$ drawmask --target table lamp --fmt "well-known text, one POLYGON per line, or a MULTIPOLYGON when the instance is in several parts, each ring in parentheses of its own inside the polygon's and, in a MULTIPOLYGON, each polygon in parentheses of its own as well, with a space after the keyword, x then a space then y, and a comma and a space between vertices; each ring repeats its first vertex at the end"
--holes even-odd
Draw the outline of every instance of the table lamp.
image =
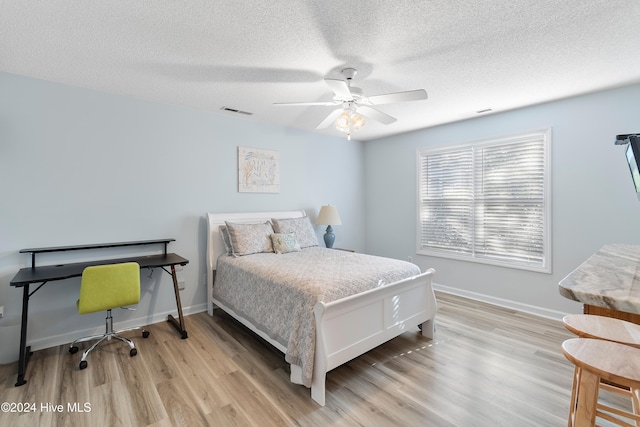
POLYGON ((321 207, 316 222, 319 225, 327 225, 326 231, 324 237, 325 244, 327 248, 332 248, 335 240, 335 235, 333 232, 332 225, 341 225, 341 222, 337 208, 335 206, 327 205, 321 207))

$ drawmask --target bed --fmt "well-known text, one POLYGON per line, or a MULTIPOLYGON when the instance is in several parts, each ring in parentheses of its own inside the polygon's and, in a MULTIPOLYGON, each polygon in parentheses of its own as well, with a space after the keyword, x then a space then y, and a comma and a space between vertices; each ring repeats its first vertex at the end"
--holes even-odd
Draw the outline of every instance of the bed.
POLYGON ((223 310, 283 353, 291 368, 291 381, 311 388, 311 397, 320 405, 325 405, 325 384, 327 372, 416 326, 420 326, 423 336, 433 338, 435 327, 436 299, 431 285, 434 269, 421 272, 417 266, 408 262, 327 248, 319 246, 312 226, 304 211, 249 213, 207 213, 207 274, 208 312, 211 316, 215 307, 223 310), (264 239, 271 229, 271 240, 264 239))

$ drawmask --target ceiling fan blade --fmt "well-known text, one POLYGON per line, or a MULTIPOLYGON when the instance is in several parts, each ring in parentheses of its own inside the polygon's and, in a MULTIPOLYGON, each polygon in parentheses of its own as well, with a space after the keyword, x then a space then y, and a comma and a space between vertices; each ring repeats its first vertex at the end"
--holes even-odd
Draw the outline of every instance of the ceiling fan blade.
POLYGON ((397 119, 387 114, 368 106, 364 105, 357 105, 357 112, 360 113, 366 117, 377 121, 383 124, 388 125, 397 121, 397 119))
POLYGON ((321 101, 317 102, 291 102, 275 103, 272 105, 279 106, 329 106, 338 105, 339 103, 340 102, 330 101, 321 101))
POLYGON ((423 100, 428 98, 427 92, 423 89, 409 91, 393 93, 378 95, 368 97, 368 99, 372 105, 379 105, 386 104, 409 101, 418 100, 423 100))
POLYGON ((339 108, 340 109, 336 109, 327 116, 321 123, 316 126, 316 129, 320 129, 328 127, 335 122, 340 115, 343 111, 343 109, 339 108))
POLYGON ((353 100, 353 95, 352 95, 348 85, 344 80, 341 80, 325 78, 324 80, 326 83, 335 94, 337 99, 344 100, 353 100))

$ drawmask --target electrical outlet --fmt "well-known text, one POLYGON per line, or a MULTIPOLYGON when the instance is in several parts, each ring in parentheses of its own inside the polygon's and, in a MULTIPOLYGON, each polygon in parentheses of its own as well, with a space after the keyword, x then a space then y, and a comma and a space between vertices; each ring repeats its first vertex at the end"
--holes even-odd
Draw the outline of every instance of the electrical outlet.
POLYGON ((4 306, 2 306, 4 305, 0 306, 0 317, 1 319, 4 315, 4 306))
POLYGON ((413 261, 413 257, 412 256, 408 256, 408 261, 411 262, 413 261))
POLYGON ((176 283, 178 283, 178 289, 180 290, 184 290, 185 288, 185 282, 184 280, 180 280, 176 283))

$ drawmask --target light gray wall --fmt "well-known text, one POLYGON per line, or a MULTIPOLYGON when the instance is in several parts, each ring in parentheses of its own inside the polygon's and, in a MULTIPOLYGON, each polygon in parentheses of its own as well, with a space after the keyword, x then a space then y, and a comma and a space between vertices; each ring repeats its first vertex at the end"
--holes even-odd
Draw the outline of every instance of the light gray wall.
POLYGON ((552 316, 567 312, 579 312, 581 306, 560 296, 558 292, 558 282, 606 243, 640 243, 640 204, 635 195, 622 147, 614 145, 615 134, 640 132, 640 85, 625 87, 422 130, 366 143, 364 149, 366 218, 366 250, 370 253, 404 259, 410 256, 423 268, 432 267, 436 269, 435 282, 460 293, 503 304, 514 306, 552 316), (416 150, 422 147, 449 145, 544 128, 552 128, 552 275, 433 257, 416 255, 416 150))
MULTIPOLYGON (((0 305, 5 305, 5 324, 20 315, 22 291, 8 286, 17 269, 30 265, 30 257, 17 251, 24 248, 152 239, 168 237, 177 239, 168 248, 191 261, 179 274, 187 285, 181 296, 186 313, 206 309, 204 212, 275 211, 305 209, 313 221, 321 205, 330 203, 339 207, 343 225, 336 227, 336 246, 364 250, 364 233, 362 143, 267 125, 223 113, 215 114, 92 91, 4 73, 0 73, 0 184, 2 199, 0 206, 0 305), (237 146, 245 146, 278 151, 280 155, 281 190, 279 194, 250 194, 237 192, 237 146)), ((78 296, 79 279, 48 283, 31 298, 29 340, 35 349, 69 341, 74 335, 82 335, 88 328, 101 329, 104 321, 102 314, 79 316, 74 304, 78 296)), ((165 317, 163 313, 176 311, 169 275, 157 269, 150 278, 143 272, 143 296, 136 312, 117 311, 116 318, 131 323, 165 317)), ((43 264, 91 258, 95 253, 66 253, 59 256, 43 256, 43 264)), ((322 236, 324 227, 316 226, 318 237, 322 236)))
MULTIPOLYGON (((622 148, 613 145, 614 134, 640 131, 637 103, 640 98, 640 84, 364 143, 271 126, 240 118, 148 102, 0 73, 0 301, 5 307, 5 318, 0 320, 0 328, 19 317, 22 292, 8 285, 17 270, 30 264, 29 256, 17 254, 21 248, 172 237, 177 239, 169 248, 191 260, 180 276, 187 284, 181 296, 186 313, 205 309, 205 225, 203 216, 206 211, 224 212, 305 209, 313 219, 322 204, 337 204, 344 224, 336 227, 336 246, 403 259, 410 256, 423 268, 436 267, 435 283, 507 305, 558 312, 579 312, 579 305, 558 296, 557 285, 562 278, 603 245, 610 242, 637 243, 640 239, 640 204, 634 195, 622 148), (553 270, 551 275, 416 255, 416 149, 430 145, 452 144, 547 127, 552 128, 553 270), (278 195, 237 193, 237 149, 239 145, 279 151, 281 158, 281 191, 278 195)), ((69 341, 73 337, 102 327, 102 314, 79 316, 74 308, 80 279, 49 283, 32 296, 29 340, 35 349, 69 341)), ((118 318, 131 323, 156 319, 175 309, 169 275, 156 270, 150 278, 143 274, 143 297, 137 312, 118 311, 118 318)), ((68 254, 44 259, 49 262, 83 259, 93 254, 68 254)), ((316 227, 319 239, 324 227, 316 227)))

